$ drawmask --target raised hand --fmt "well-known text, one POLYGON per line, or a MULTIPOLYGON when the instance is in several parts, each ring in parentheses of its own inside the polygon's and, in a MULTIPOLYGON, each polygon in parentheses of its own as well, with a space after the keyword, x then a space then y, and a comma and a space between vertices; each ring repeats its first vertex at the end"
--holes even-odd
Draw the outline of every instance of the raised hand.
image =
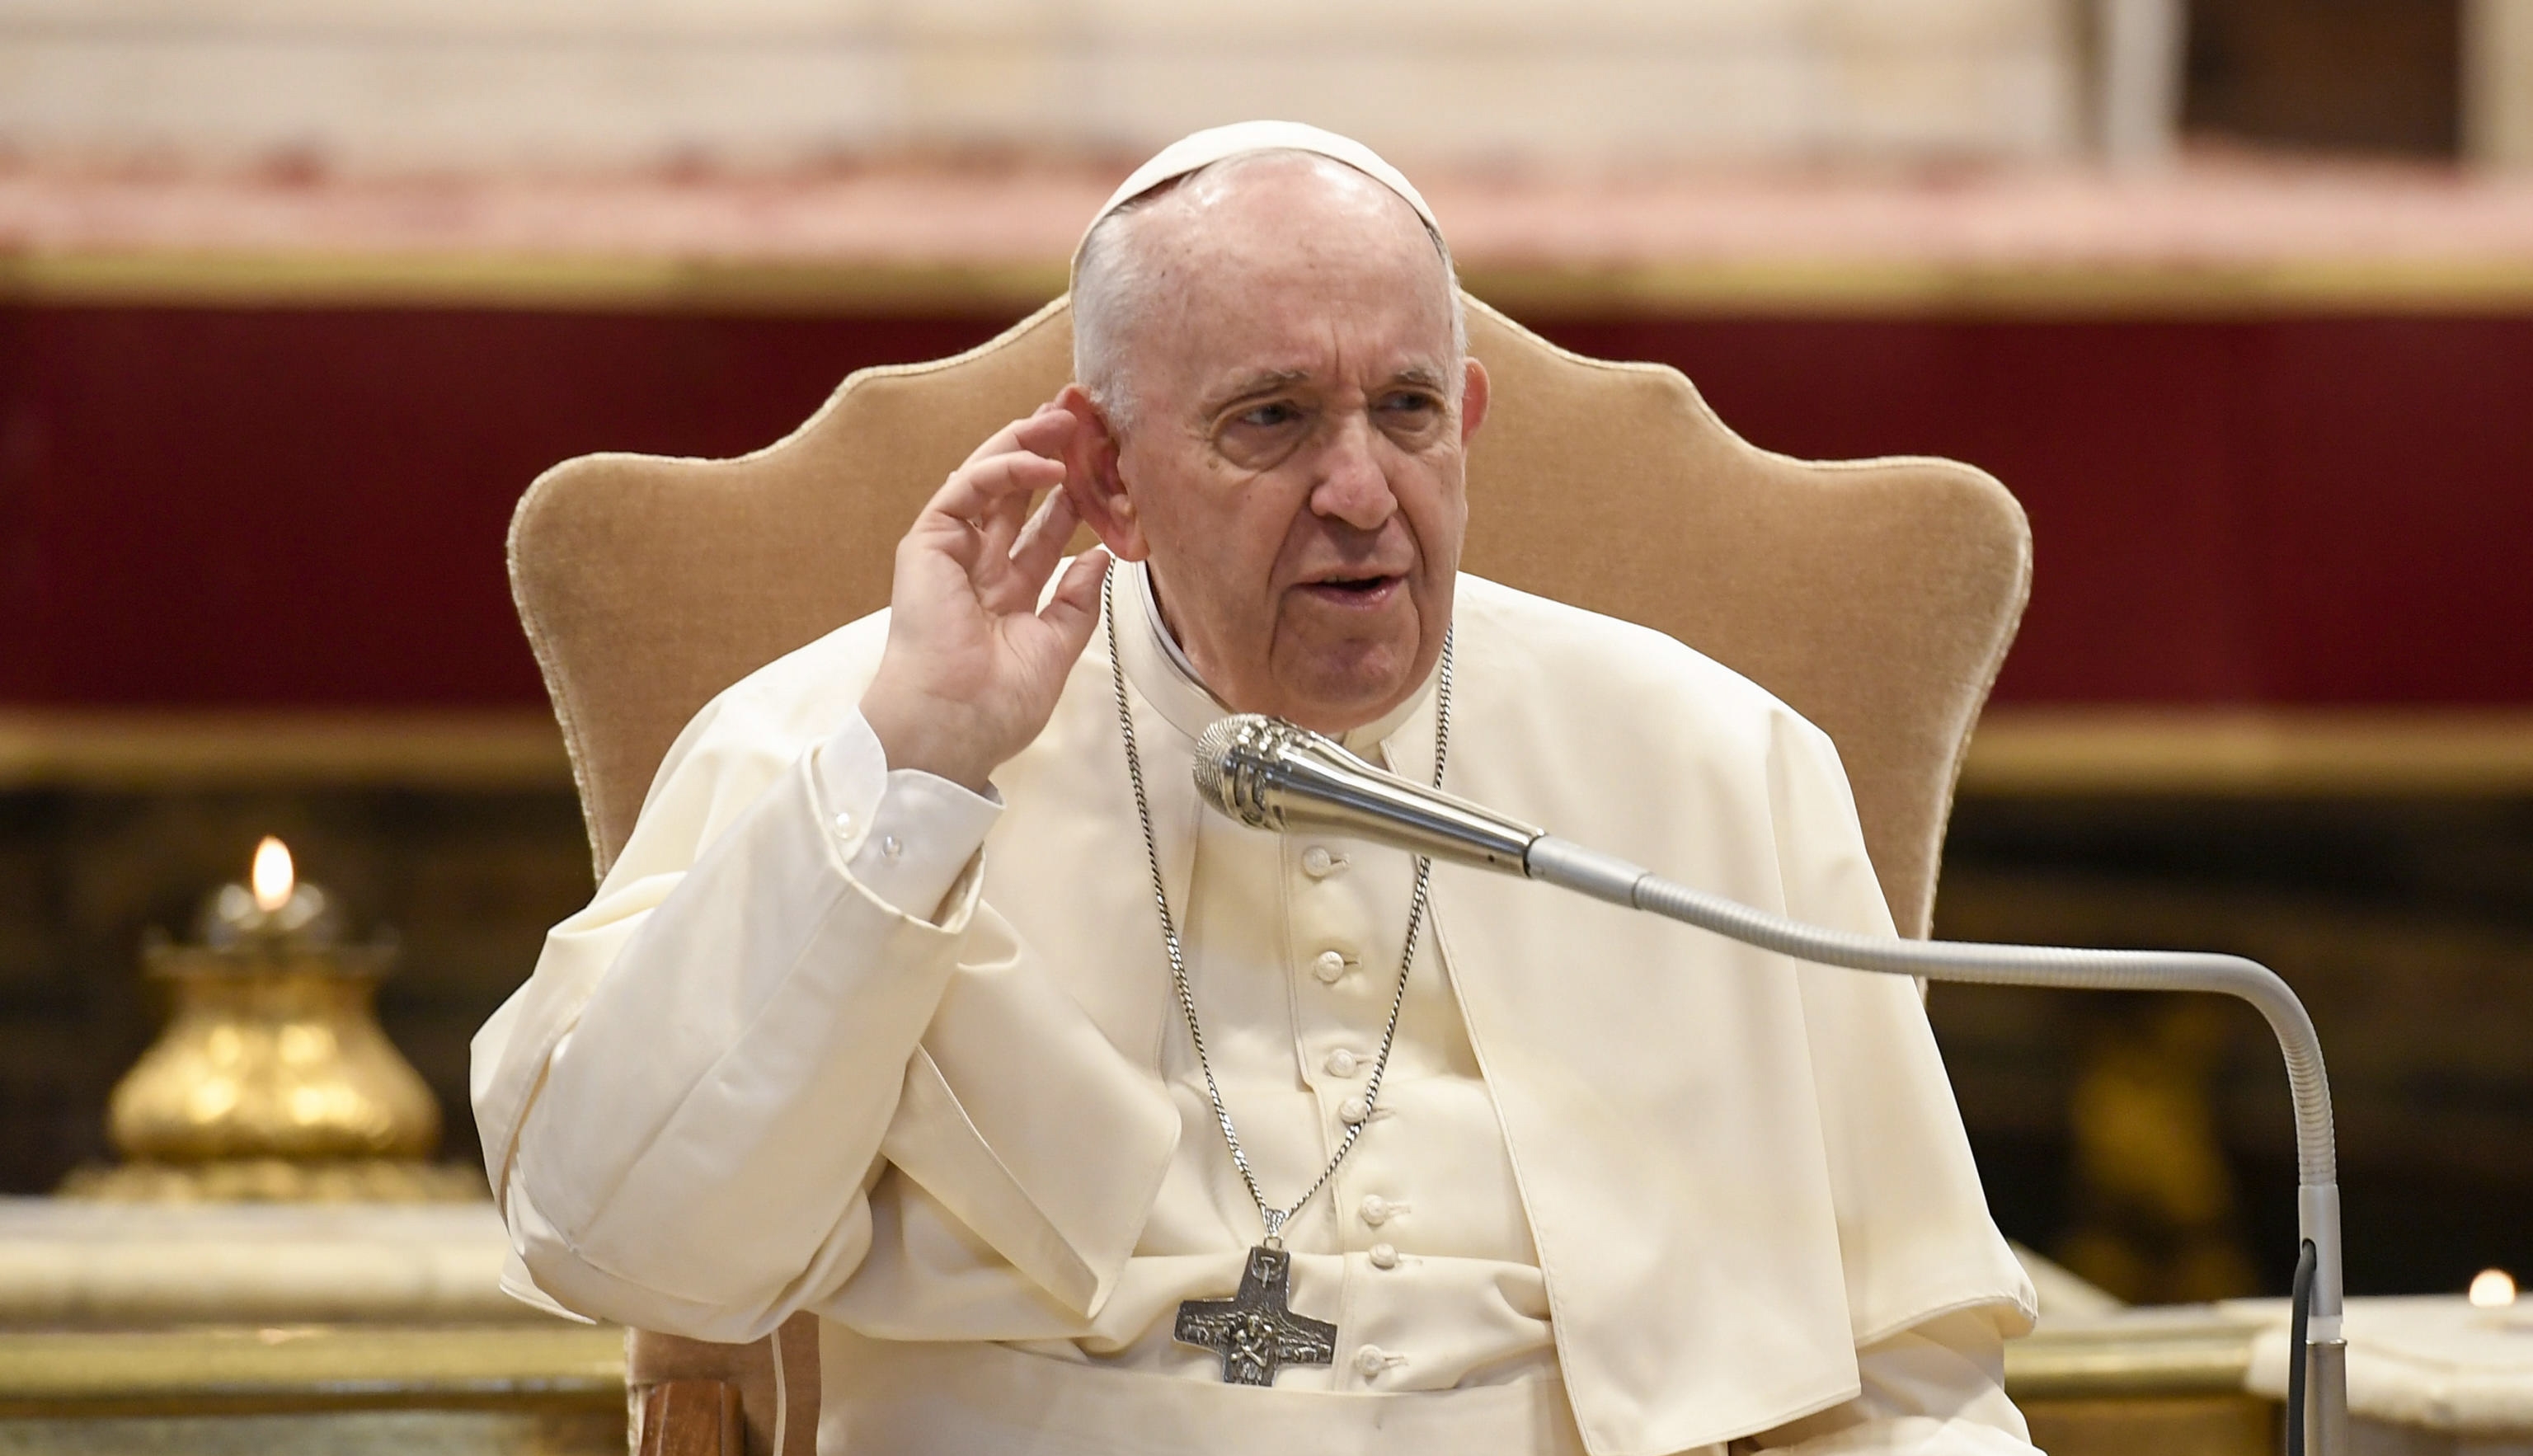
POLYGON ((1095 548, 1075 560, 1042 611, 1037 602, 1078 522, 1064 484, 1063 452, 1082 423, 1052 403, 993 434, 953 473, 924 508, 896 551, 889 634, 880 667, 860 705, 893 769, 919 769, 982 793, 992 771, 1027 746, 1044 728, 1067 676, 1097 623, 1099 588, 1110 558, 1095 548), (1039 490, 1050 493, 1032 516, 1028 501, 1039 490))

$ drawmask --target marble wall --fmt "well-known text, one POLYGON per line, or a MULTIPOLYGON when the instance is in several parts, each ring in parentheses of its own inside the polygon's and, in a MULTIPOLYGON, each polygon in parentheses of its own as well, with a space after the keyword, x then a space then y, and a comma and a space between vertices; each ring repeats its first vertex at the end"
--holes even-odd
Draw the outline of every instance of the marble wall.
POLYGON ((1200 0, 387 0, 353 8, 302 0, 0 0, 0 154, 159 166, 243 163, 292 169, 782 168, 904 152, 1139 154, 1189 129, 1242 117, 1284 114, 1353 132, 1413 165, 1617 166, 1681 161, 2165 160, 2184 126, 2264 145, 2461 153, 2498 166, 2533 165, 2533 0, 1292 0, 1272 12, 1200 0))
POLYGON ((1165 0, 388 0, 353 8, 307 0, 0 0, 0 145, 20 152, 397 167, 786 164, 888 149, 1052 149, 1138 153, 1192 128, 1256 115, 1287 115, 1351 132, 1407 159, 1519 163, 1619 162, 1686 157, 2048 157, 2080 146, 2085 10, 2079 0, 1619 0, 1549 4, 1533 0, 1293 0, 1272 9, 1165 0))

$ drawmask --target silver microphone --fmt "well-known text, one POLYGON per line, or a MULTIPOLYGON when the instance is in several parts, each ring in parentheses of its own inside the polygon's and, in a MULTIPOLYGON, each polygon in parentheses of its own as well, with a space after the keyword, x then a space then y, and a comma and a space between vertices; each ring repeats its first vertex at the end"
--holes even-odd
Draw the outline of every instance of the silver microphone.
POLYGON ((1355 756, 1333 739, 1279 719, 1246 713, 1217 721, 1201 735, 1193 771, 1200 795, 1211 806, 1248 826, 1279 832, 1296 828, 1317 828, 1387 844, 1433 857, 1527 875, 1526 854, 1543 832, 1457 798, 1393 776, 1355 756))
POLYGON ((1642 868, 1378 769, 1324 735, 1278 719, 1246 713, 1219 720, 1202 734, 1194 762, 1195 784, 1207 804, 1251 827, 1274 831, 1315 828, 1554 884, 1612 903, 1664 916, 1793 958, 1858 970, 1961 982, 2124 990, 2188 990, 2229 995, 2251 1003, 2268 1021, 2285 1060, 2296 1116, 2300 1231, 2312 1260, 2305 1334, 2314 1426, 2296 1455, 2340 1456, 2347 1448, 2339 1213, 2331 1105, 2318 1036, 2301 1002, 2273 971, 2242 957, 2201 953, 2089 950, 1898 939, 1824 929, 1672 882, 1642 868))

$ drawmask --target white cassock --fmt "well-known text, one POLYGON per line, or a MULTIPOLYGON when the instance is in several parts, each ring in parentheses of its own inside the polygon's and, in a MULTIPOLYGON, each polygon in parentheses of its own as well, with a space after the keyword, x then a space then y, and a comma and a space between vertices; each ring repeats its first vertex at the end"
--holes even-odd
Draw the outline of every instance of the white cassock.
MULTIPOLYGON (((1038 741, 994 775, 1000 805, 886 762, 856 708, 885 641, 885 613, 855 622, 748 676, 702 711, 670 751, 622 857, 474 1043, 474 1103, 515 1246, 510 1287, 593 1316, 718 1341, 754 1339, 803 1308, 824 1317, 822 1451, 1301 1453, 1370 1451, 1642 1456, 1749 1444, 1804 1450, 2030 1453, 2023 1422, 2001 1390, 2001 1339, 2029 1325, 2032 1291, 1990 1220, 1914 982, 1803 964, 1541 886, 1441 864, 1379 1107, 1338 1174, 1287 1227, 1294 1310, 1336 1324, 1334 1364, 1285 1369, 1274 1390, 1221 1385, 1219 1357, 1171 1338, 1178 1302, 1230 1295, 1262 1227, 1217 1130, 1172 993, 1115 715, 1106 638, 1094 636, 1038 741)), ((1454 792, 1761 908, 1851 931, 1893 933, 1829 739, 1753 684, 1663 635, 1462 576, 1446 786, 1454 792)), ((1362 1097, 1394 987, 1412 881, 1404 852, 1335 837, 1267 836, 1201 810, 1187 768, 1196 736, 1221 713, 1158 625, 1141 568, 1117 567, 1118 627, 1164 875, 1221 1088, 1270 1202, 1295 1197, 1325 1164, 1362 1097)), ((1433 683, 1348 744, 1419 782, 1433 769, 1433 683)))

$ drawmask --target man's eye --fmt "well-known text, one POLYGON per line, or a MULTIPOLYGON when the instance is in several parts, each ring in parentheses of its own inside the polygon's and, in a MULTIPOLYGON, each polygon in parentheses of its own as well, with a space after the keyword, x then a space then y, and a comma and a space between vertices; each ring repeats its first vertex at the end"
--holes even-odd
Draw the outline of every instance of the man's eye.
POLYGON ((1439 402, 1433 396, 1421 393, 1403 391, 1386 397, 1383 402, 1384 411, 1396 415, 1414 415, 1434 412, 1439 409, 1439 402))
POLYGON ((1254 428, 1272 428, 1286 424, 1299 418, 1299 411, 1288 403, 1276 402, 1252 407, 1235 417, 1235 423, 1254 428))

